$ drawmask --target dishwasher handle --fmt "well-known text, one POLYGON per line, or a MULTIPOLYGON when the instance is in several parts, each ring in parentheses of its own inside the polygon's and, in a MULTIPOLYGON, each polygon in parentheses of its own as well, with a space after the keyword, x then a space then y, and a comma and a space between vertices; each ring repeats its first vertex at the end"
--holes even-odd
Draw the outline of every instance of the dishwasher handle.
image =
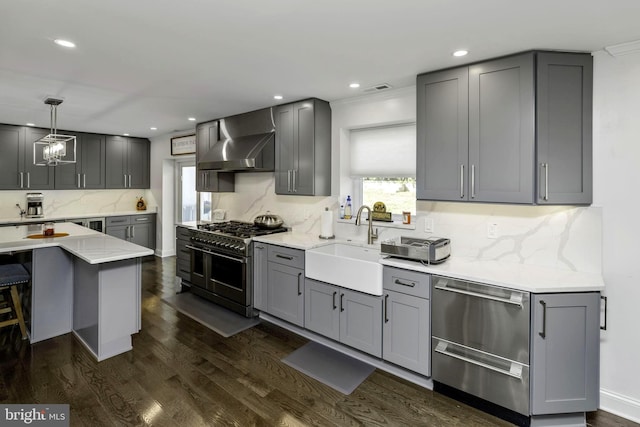
POLYGON ((522 370, 525 365, 484 352, 445 340, 438 338, 438 343, 434 351, 441 354, 487 369, 521 380, 522 380, 522 370), (483 360, 489 360, 493 358, 510 364, 510 369, 508 370, 490 364, 484 361, 477 360, 471 356, 476 353, 481 356, 483 360), (460 347, 466 354, 464 355, 455 353, 448 350, 448 347, 460 347))
POLYGON ((476 292, 447 286, 447 279, 440 279, 434 287, 434 289, 438 290, 451 292, 485 299, 491 300, 508 304, 523 308, 523 294, 516 291, 511 291, 512 295, 517 295, 517 298, 506 298, 492 295, 480 292, 476 292))

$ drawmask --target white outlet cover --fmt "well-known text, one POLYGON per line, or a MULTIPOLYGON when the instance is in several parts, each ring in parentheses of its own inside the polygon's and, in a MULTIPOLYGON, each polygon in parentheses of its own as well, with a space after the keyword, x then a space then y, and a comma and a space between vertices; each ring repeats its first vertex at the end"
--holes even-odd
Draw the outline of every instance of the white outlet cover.
POLYGON ((496 239, 498 236, 498 230, 499 228, 497 223, 490 223, 488 224, 487 225, 487 238, 492 239, 496 239))
POLYGON ((425 221, 425 226, 424 231, 426 232, 433 233, 434 231, 434 222, 432 218, 426 218, 425 221))

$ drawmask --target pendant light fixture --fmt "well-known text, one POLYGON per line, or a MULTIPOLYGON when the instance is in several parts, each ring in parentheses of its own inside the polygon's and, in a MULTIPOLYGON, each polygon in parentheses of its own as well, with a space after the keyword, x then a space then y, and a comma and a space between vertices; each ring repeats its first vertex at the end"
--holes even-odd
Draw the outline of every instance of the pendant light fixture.
POLYGON ((34 148, 33 159, 34 165, 41 166, 53 166, 76 163, 76 136, 57 134, 57 106, 61 104, 64 100, 52 98, 48 98, 43 102, 50 107, 50 133, 42 138, 34 142, 34 148))

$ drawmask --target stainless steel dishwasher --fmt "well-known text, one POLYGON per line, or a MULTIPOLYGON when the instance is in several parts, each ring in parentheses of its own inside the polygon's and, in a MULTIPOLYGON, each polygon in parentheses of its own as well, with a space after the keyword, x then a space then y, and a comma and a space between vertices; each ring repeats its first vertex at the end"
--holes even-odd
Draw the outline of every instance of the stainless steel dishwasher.
POLYGON ((529 415, 529 353, 530 297, 529 293, 494 286, 437 276, 432 277, 432 376, 433 380, 507 408, 524 415, 529 415))

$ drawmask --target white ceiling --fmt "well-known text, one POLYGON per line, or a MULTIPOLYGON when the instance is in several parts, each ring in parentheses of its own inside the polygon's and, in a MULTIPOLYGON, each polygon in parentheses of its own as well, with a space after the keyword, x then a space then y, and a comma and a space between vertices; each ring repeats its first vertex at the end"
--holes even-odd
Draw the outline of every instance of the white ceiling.
POLYGON ((308 97, 318 97, 329 101, 363 94, 363 89, 384 82, 396 87, 413 85, 419 73, 535 48, 587 51, 596 51, 608 46, 640 39, 640 0, 386 0, 1 0, 0 5, 0 123, 23 124, 30 122, 43 127, 49 127, 49 108, 42 102, 47 95, 65 99, 58 111, 58 128, 148 137, 178 130, 194 129, 187 117, 203 121, 308 97), (72 39, 78 47, 72 51, 51 43, 55 38, 72 39), (466 58, 452 58, 451 52, 462 47, 471 51, 466 58), (362 83, 361 89, 349 89, 348 84, 355 81, 362 83), (274 101, 273 94, 283 94, 283 101, 274 101))

